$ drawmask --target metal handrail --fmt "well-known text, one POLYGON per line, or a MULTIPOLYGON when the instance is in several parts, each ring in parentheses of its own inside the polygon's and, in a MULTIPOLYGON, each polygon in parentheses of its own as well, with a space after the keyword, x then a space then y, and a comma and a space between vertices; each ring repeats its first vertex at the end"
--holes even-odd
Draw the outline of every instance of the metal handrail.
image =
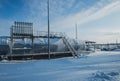
POLYGON ((75 49, 74 48, 66 38, 65 36, 61 38, 63 39, 63 41, 71 52, 74 58, 76 55, 78 58, 78 55, 75 49))

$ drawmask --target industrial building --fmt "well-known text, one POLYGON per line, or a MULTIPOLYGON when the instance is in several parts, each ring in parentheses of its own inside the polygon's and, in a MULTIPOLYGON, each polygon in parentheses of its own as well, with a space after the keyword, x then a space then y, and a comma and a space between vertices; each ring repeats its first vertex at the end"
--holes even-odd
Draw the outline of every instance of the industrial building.
MULTIPOLYGON (((0 51, 1 60, 2 59, 4 59, 4 57, 10 60, 27 59, 44 58, 48 58, 48 41, 47 43, 48 37, 48 32, 41 31, 37 31, 36 33, 38 33, 34 35, 33 28, 33 23, 25 22, 16 22, 16 20, 12 26, 11 25, 10 32, 10 36, 6 36, 6 37, 4 36, 0 38, 1 39, 0 43, 1 41, 0 48, 1 46, 0 51), (38 42, 35 41, 37 40, 38 42)), ((51 58, 61 57, 66 56, 70 56, 77 57, 79 56, 77 51, 79 48, 79 50, 81 49, 80 45, 76 44, 71 44, 69 39, 68 39, 64 33, 58 32, 50 32, 49 36, 50 40, 51 41, 49 47, 50 47, 49 51, 50 49, 50 54, 51 58), (53 43, 51 42, 53 41, 57 41, 55 40, 59 40, 59 42, 53 43), (60 42, 62 43, 59 43, 60 42), (62 44, 64 45, 61 45, 62 44)))

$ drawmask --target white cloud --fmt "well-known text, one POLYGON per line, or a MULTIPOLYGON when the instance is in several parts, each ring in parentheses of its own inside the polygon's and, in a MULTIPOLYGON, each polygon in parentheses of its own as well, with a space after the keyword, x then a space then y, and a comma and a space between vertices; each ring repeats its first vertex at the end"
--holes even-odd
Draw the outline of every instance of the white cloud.
MULTIPOLYGON (((102 2, 98 2, 98 3, 87 10, 81 11, 79 13, 75 14, 71 14, 62 18, 57 19, 57 22, 56 20, 51 23, 51 30, 56 31, 56 30, 58 31, 62 31, 68 33, 69 36, 73 37, 75 35, 72 33, 76 32, 74 31, 75 29, 75 25, 76 21, 79 25, 79 26, 86 23, 87 25, 87 22, 91 22, 92 21, 97 20, 104 17, 105 16, 110 14, 114 12, 120 11, 120 1, 118 0, 114 1, 110 1, 110 0, 108 0, 104 5, 103 0, 102 2), (109 4, 107 4, 108 2, 109 1, 109 3, 109 4)), ((113 32, 113 29, 112 30, 113 32)))
MULTIPOLYGON (((115 1, 117 2, 113 2, 104 7, 99 9, 99 6, 97 5, 94 6, 87 10, 80 12, 77 14, 73 14, 63 18, 59 18, 59 19, 56 23, 54 20, 52 24, 54 24, 51 26, 56 27, 54 28, 61 26, 59 27, 64 29, 64 27, 69 27, 69 28, 74 26, 75 22, 76 22, 80 25, 84 23, 85 23, 95 20, 99 19, 115 11, 120 10, 120 1, 115 1)), ((100 2, 99 1, 100 7, 102 3, 100 2)))
POLYGON ((87 16, 89 17, 81 22, 81 23, 91 21, 102 18, 103 17, 110 14, 115 11, 119 10, 120 12, 120 1, 115 1, 117 2, 114 2, 110 4, 109 4, 100 10, 96 12, 93 12, 95 13, 89 16, 87 16))

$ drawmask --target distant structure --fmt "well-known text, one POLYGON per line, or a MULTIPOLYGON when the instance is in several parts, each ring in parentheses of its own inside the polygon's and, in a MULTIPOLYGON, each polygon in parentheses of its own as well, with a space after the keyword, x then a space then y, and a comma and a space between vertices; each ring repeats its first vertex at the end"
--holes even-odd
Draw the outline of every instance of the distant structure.
POLYGON ((88 51, 95 51, 95 46, 96 42, 92 41, 85 41, 86 49, 88 51))
POLYGON ((114 50, 119 51, 120 51, 120 43, 107 43, 105 44, 97 44, 95 45, 97 49, 101 49, 101 51, 116 51, 114 50))

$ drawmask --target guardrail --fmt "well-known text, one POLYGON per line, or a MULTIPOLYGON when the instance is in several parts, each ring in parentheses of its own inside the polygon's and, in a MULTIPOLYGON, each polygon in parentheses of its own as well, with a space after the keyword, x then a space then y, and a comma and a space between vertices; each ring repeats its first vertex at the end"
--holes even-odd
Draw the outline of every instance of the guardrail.
MULTIPOLYGON (((64 37, 66 35, 64 33, 60 32, 50 32, 50 37, 64 37)), ((47 37, 48 36, 48 32, 44 31, 37 31, 35 35, 33 36, 46 36, 47 37)))

